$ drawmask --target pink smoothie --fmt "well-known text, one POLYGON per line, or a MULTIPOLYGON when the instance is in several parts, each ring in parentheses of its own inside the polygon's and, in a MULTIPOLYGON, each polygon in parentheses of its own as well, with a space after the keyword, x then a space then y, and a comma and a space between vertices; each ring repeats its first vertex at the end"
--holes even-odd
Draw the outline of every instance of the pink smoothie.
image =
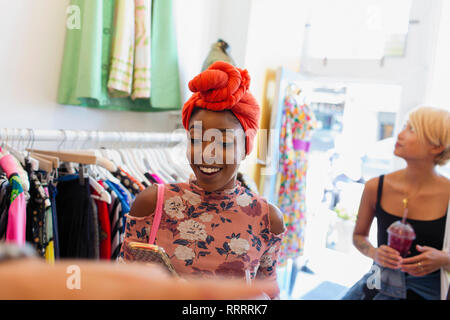
POLYGON ((416 236, 414 231, 411 225, 407 223, 402 223, 401 221, 397 221, 390 226, 387 231, 389 236, 388 239, 388 245, 392 248, 398 251, 402 257, 406 257, 408 254, 412 243, 416 236))

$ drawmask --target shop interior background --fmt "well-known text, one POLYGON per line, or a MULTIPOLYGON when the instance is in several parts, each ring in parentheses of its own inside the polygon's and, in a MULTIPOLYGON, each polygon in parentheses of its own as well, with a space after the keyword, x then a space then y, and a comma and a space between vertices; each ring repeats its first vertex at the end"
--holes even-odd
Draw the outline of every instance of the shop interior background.
MULTIPOLYGON (((392 155, 395 137, 402 126, 408 111, 419 105, 430 105, 449 108, 448 87, 450 80, 450 43, 447 38, 450 31, 450 1, 442 0, 295 0, 175 0, 175 7, 182 101, 189 97, 188 80, 198 74, 211 45, 221 37, 231 45, 231 54, 238 66, 247 68, 252 78, 251 91, 260 102, 267 93, 273 99, 272 92, 264 92, 265 71, 283 69, 296 73, 323 126, 314 134, 307 184, 308 222, 305 253, 298 265, 304 266, 294 275, 288 267, 280 271, 279 281, 283 290, 281 298, 304 299, 337 299, 370 268, 371 262, 354 249, 351 243, 351 233, 364 181, 374 176, 402 167, 404 163, 392 155), (330 206, 334 192, 340 192, 340 205, 330 206), (347 177, 342 181, 332 180, 342 174, 347 177)), ((179 127, 179 111, 155 113, 122 112, 58 105, 56 101, 64 44, 66 12, 69 0, 0 0, 2 19, 0 54, 0 85, 1 127, 80 130, 170 132, 179 127)), ((439 170, 450 177, 449 165, 439 170)), ((244 164, 243 170, 251 174, 251 164, 244 164)), ((376 240, 376 230, 372 230, 371 239, 376 240)))

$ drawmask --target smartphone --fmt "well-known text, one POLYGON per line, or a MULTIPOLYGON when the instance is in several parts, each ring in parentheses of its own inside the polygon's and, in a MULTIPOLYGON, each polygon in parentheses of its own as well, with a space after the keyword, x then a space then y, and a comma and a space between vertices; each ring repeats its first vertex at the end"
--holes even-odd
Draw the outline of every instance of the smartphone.
POLYGON ((151 263, 156 263, 163 266, 171 275, 179 277, 169 258, 163 248, 156 245, 138 242, 129 242, 124 249, 124 255, 125 261, 133 261, 151 263))

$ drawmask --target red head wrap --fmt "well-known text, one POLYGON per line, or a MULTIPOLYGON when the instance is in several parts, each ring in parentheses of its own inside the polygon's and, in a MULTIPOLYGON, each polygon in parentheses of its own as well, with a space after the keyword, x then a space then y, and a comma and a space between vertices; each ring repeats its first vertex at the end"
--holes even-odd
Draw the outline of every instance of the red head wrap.
POLYGON ((184 105, 182 112, 182 120, 184 128, 188 130, 189 121, 194 107, 202 108, 213 111, 219 111, 230 110, 234 114, 241 124, 243 129, 246 134, 246 155, 250 154, 253 146, 253 141, 259 126, 260 109, 256 100, 249 91, 250 77, 247 70, 240 69, 228 63, 221 61, 216 61, 209 68, 198 75, 189 82, 189 89, 194 93, 184 105))

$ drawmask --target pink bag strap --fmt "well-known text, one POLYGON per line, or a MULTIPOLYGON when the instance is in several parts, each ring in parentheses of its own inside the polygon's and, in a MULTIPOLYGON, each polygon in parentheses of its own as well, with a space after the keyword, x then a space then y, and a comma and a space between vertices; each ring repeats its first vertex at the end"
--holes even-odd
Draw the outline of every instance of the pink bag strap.
POLYGON ((156 208, 154 213, 154 217, 149 238, 149 244, 154 244, 156 237, 157 232, 160 224, 162 213, 162 209, 164 197, 164 184, 157 184, 158 189, 157 192, 157 199, 156 208))

